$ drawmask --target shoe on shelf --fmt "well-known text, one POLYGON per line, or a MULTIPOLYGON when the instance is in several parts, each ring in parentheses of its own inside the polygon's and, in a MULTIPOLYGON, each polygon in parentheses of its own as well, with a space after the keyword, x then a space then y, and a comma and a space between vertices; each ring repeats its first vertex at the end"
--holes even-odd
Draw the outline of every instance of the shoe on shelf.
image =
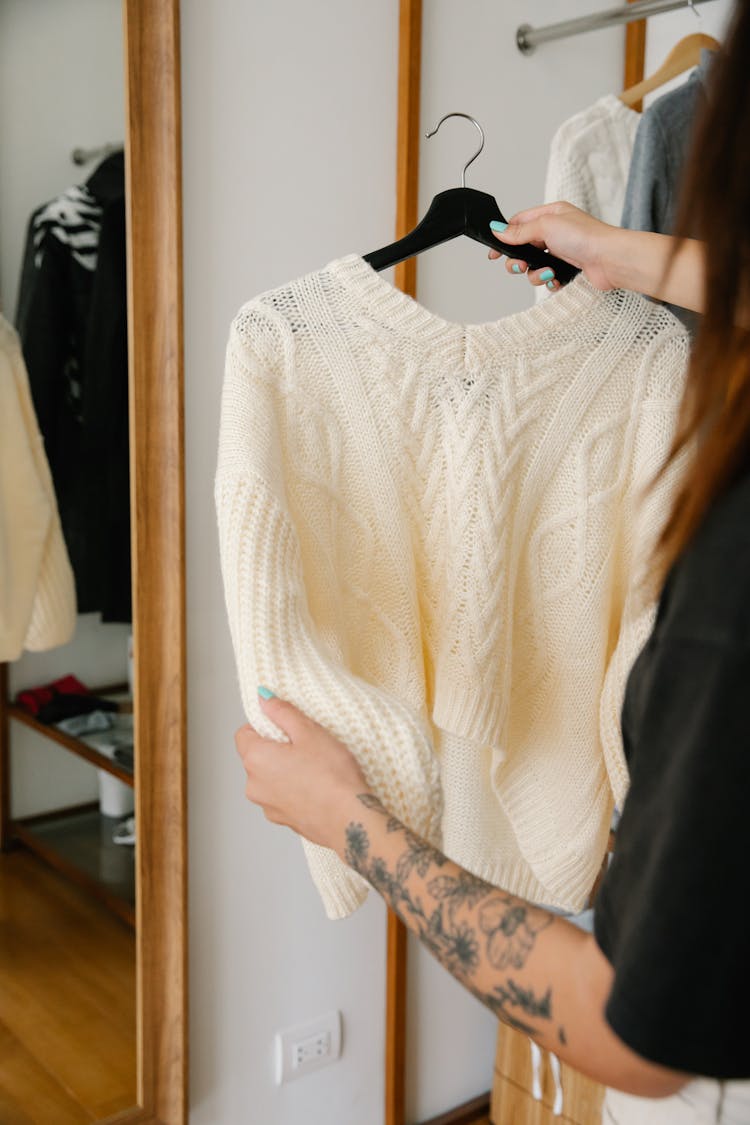
POLYGON ((135 828, 135 817, 131 815, 119 824, 113 832, 112 840, 115 844, 126 845, 134 845, 136 841, 135 828))

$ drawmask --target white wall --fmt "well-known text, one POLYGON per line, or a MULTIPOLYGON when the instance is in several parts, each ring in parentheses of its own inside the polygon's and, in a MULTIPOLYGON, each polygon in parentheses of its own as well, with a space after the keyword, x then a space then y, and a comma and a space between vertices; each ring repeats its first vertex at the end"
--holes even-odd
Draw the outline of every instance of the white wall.
MULTIPOLYGON (((470 0, 459 5, 449 0, 431 0, 426 4, 422 97, 423 133, 448 112, 459 109, 476 117, 487 135, 484 151, 467 172, 467 185, 492 193, 506 216, 542 201, 549 143, 559 124, 607 92, 618 93, 622 88, 624 60, 624 29, 602 30, 540 46, 532 55, 521 55, 515 44, 515 29, 524 22, 537 27, 597 10, 596 0, 558 0, 553 6, 545 0, 470 0)), ((530 286, 523 279, 507 277, 502 262, 489 262, 483 247, 465 239, 435 249, 418 262, 419 294, 424 304, 449 319, 475 322, 494 319, 531 304, 530 286)), ((422 143, 420 175, 420 212, 438 190, 459 185, 462 166, 475 150, 478 134, 470 123, 455 118, 444 123, 436 136, 422 143)))
POLYGON ((244 798, 244 773, 234 750, 233 732, 244 721, 223 601, 212 495, 224 351, 230 319, 246 298, 354 249, 364 252, 388 240, 393 226, 394 130, 396 107, 397 0, 374 4, 332 0, 321 3, 182 0, 183 133, 184 137, 186 401, 191 1007, 191 1125, 376 1125, 382 1118, 383 1089, 385 909, 375 897, 348 921, 328 922, 309 880, 298 839, 270 825, 244 798), (337 1064, 281 1088, 273 1085, 271 1052, 274 1032, 334 1008, 343 1011, 343 1056, 337 1064))
MULTIPOLYGON (((647 75, 655 72, 667 56, 674 45, 684 36, 699 32, 712 36, 721 42, 725 36, 729 19, 734 6, 733 0, 710 0, 695 7, 695 12, 688 9, 671 12, 650 21, 647 33, 645 71, 647 75)), ((679 84, 685 79, 677 78, 651 94, 643 101, 646 108, 657 98, 679 84)))
POLYGON ((33 209, 72 185, 84 181, 95 166, 79 168, 71 162, 73 148, 124 140, 124 86, 121 0, 0 0, 0 237, 0 306, 9 320, 14 321, 20 268, 28 220, 33 209))
MULTIPOLYGON (((244 774, 233 750, 233 732, 243 721, 220 581, 212 493, 224 348, 230 319, 244 299, 346 253, 368 251, 389 242, 393 233, 398 0, 254 3, 250 0, 182 0, 186 327, 191 1009, 191 1125, 381 1125, 383 1096, 384 907, 375 899, 345 922, 327 922, 307 877, 299 844, 289 833, 269 825, 244 799, 244 774), (340 1063, 280 1089, 272 1084, 271 1047, 274 1031, 337 1007, 344 1014, 344 1051, 340 1063)), ((622 88, 624 31, 609 29, 542 47, 530 58, 517 53, 514 28, 523 21, 538 25, 597 9, 595 0, 432 0, 424 6, 423 129, 454 108, 477 115, 487 134, 486 151, 468 173, 468 184, 493 192, 507 214, 541 200, 549 140, 559 123, 603 94, 622 88)), ((490 1088, 496 1022, 424 953, 410 948, 408 1121, 420 1121, 490 1088)), ((529 286, 488 261, 483 248, 464 240, 433 250, 418 262, 421 302, 448 319, 478 321, 495 318, 530 304, 529 286)), ((460 183, 460 169, 475 145, 472 126, 452 120, 422 148, 420 212, 438 190, 460 183)))

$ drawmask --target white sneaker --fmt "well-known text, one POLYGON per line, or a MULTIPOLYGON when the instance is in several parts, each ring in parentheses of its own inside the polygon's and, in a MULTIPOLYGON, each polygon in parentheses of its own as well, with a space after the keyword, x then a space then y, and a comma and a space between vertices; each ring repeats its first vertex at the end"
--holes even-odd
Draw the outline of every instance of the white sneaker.
POLYGON ((136 840, 135 831, 135 817, 131 816, 126 819, 114 830, 112 839, 115 844, 130 845, 135 844, 136 840))

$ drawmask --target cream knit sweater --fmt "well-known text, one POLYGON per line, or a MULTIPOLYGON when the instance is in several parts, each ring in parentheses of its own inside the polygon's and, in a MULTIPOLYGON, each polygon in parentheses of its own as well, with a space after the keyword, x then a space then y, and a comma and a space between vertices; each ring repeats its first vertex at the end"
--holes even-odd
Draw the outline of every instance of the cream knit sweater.
MULTIPOLYGON (((620 226, 636 132, 642 115, 626 105, 615 95, 607 94, 562 123, 555 133, 551 142, 545 181, 543 203, 566 200, 604 222, 620 226)), ((536 301, 545 300, 550 293, 544 285, 534 289, 536 301)))
POLYGON ((640 114, 620 101, 615 95, 607 94, 563 123, 556 132, 551 142, 543 202, 567 200, 605 222, 619 226, 637 128, 641 118, 640 114))
POLYGON ((24 649, 42 650, 66 643, 75 631, 76 607, 74 580, 62 534, 53 485, 31 398, 27 373, 17 335, 11 325, 0 314, 0 661, 14 661, 24 649))
MULTIPOLYGON (((671 441, 688 351, 688 336, 671 314, 632 293, 599 294, 581 277, 542 305, 486 325, 461 325, 440 319, 394 288, 353 254, 245 304, 233 322, 227 351, 215 493, 226 603, 246 716, 265 736, 284 738, 258 708, 256 686, 264 683, 344 739, 358 758, 370 783, 393 813, 472 872, 525 897, 575 912, 584 905, 604 852, 614 797, 621 803, 628 785, 618 722, 626 675, 651 626, 652 607, 639 584, 639 563, 666 513, 668 480, 640 504, 639 492, 662 463, 671 441)), ((330 918, 349 914, 366 896, 366 884, 330 851, 305 843, 311 871, 330 918)))

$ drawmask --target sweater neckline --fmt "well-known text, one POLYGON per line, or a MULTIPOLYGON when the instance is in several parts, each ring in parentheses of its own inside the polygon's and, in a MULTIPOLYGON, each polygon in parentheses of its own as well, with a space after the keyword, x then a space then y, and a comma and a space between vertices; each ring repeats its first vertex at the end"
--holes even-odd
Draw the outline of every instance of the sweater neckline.
POLYGON ((612 118, 622 118, 623 122, 633 121, 635 122, 640 121, 641 117, 640 113, 622 101, 620 97, 610 92, 599 98, 595 105, 605 111, 606 115, 612 118))
POLYGON ((552 329, 592 311, 592 303, 597 297, 606 302, 608 294, 594 288, 581 273, 543 302, 488 322, 468 323, 451 321, 431 311, 407 294, 396 288, 358 254, 351 254, 329 262, 325 269, 359 297, 360 303, 392 329, 401 329, 414 339, 420 337, 430 342, 437 337, 497 336, 509 342, 528 340, 530 332, 552 329))

